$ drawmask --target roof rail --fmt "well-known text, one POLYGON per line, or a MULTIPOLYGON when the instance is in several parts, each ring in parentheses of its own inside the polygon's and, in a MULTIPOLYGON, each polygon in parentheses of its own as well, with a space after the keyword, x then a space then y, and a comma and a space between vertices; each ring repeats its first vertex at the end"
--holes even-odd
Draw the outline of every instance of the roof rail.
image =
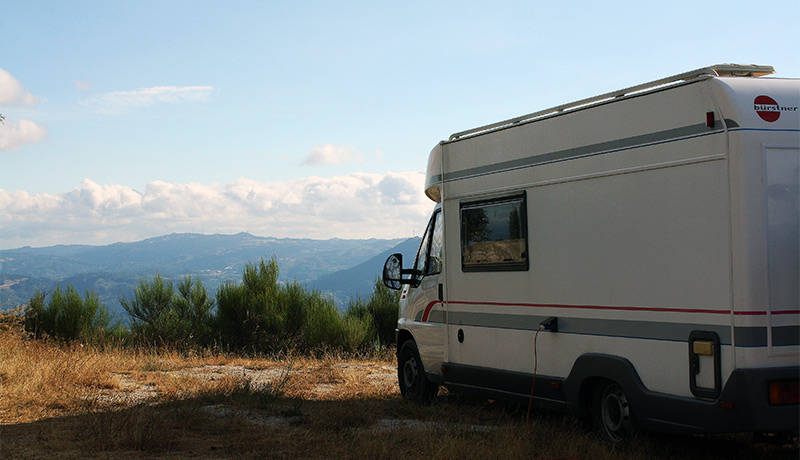
POLYGON ((736 64, 718 64, 646 83, 616 91, 558 106, 472 129, 452 134, 449 139, 450 141, 480 133, 517 124, 551 115, 574 110, 583 106, 594 105, 609 100, 671 84, 703 77, 732 76, 758 77, 775 73, 773 66, 744 65, 736 64))

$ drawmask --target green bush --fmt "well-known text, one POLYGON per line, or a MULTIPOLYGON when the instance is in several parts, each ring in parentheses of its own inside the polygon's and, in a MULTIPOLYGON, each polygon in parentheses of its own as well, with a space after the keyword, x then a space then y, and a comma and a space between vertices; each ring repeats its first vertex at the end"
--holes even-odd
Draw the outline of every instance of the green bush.
POLYGON ((70 340, 115 340, 121 343, 129 339, 136 343, 177 347, 194 347, 214 344, 229 349, 261 352, 295 350, 311 353, 329 351, 358 352, 370 347, 374 349, 394 343, 397 318, 398 294, 376 281, 373 292, 365 303, 360 298, 352 302, 344 315, 339 312, 333 300, 316 291, 310 291, 296 281, 285 283, 278 282, 279 270, 275 258, 246 264, 241 283, 227 282, 217 290, 216 309, 200 279, 186 277, 174 287, 173 282, 158 275, 149 280, 141 279, 131 298, 120 297, 120 302, 131 318, 130 333, 118 326, 109 329, 109 312, 99 302, 96 294, 88 292, 83 300, 70 285, 65 292, 58 287, 50 296, 49 303, 45 306, 45 295, 39 292, 31 299, 25 324, 36 336, 50 335, 70 340))
POLYGON ((307 309, 307 319, 305 327, 302 333, 302 343, 303 347, 309 350, 320 349, 332 349, 339 348, 342 341, 343 334, 342 319, 335 307, 332 303, 327 302, 320 296, 308 296, 306 305, 307 309))
POLYGON ((365 349, 368 346, 375 350, 375 342, 372 340, 375 334, 371 323, 367 319, 361 318, 349 317, 345 316, 342 320, 342 334, 339 348, 344 351, 349 352, 354 352, 365 349))
POLYGON ((359 298, 351 301, 345 316, 349 318, 356 318, 363 323, 369 325, 372 339, 382 346, 390 345, 395 343, 395 334, 398 318, 398 305, 400 293, 385 286, 381 280, 376 280, 371 295, 366 302, 359 298))
POLYGON ((66 340, 80 340, 92 342, 101 342, 113 333, 109 327, 110 315, 106 307, 99 303, 98 296, 92 291, 86 292, 83 299, 72 286, 68 286, 65 292, 58 284, 56 289, 49 294, 49 301, 45 302, 46 294, 38 290, 30 301, 25 316, 25 328, 38 338, 45 336, 55 337, 66 340))
POLYGON ((283 314, 285 331, 301 331, 305 329, 308 322, 309 310, 309 301, 318 295, 316 292, 310 293, 298 282, 290 282, 281 289, 278 290, 278 303, 283 314))
POLYGON ((151 281, 141 280, 138 287, 134 289, 134 297, 130 299, 121 298, 120 302, 131 317, 131 331, 136 341, 147 343, 153 343, 161 345, 191 346, 206 344, 211 334, 210 321, 213 304, 200 280, 187 276, 181 282, 176 293, 172 282, 157 275, 151 281))
POLYGON ((220 342, 227 346, 239 349, 246 348, 261 348, 269 345, 269 337, 280 334, 284 321, 280 316, 276 305, 278 269, 277 263, 274 258, 267 262, 262 258, 259 263, 248 263, 244 269, 241 284, 226 282, 217 290, 217 308, 215 322, 220 342))
POLYGON ((370 336, 369 324, 362 322, 357 319, 344 318, 339 312, 334 302, 317 292, 308 295, 306 303, 307 309, 307 323, 303 335, 303 346, 310 351, 328 351, 339 350, 347 352, 355 352, 367 344, 370 336))
POLYGON ((309 291, 297 282, 278 283, 279 272, 277 262, 273 259, 247 264, 244 270, 241 284, 227 283, 221 286, 217 293, 217 310, 216 323, 220 342, 226 346, 238 349, 251 349, 265 351, 285 350, 291 348, 307 352, 329 350, 356 351, 368 345, 375 335, 371 318, 352 315, 347 317, 340 314, 334 302, 319 292, 309 291))
POLYGON ((187 329, 188 335, 186 335, 188 341, 193 344, 203 344, 207 343, 211 336, 211 325, 213 306, 213 300, 209 298, 207 289, 203 286, 202 281, 198 278, 194 280, 188 275, 178 285, 178 296, 175 302, 175 309, 182 323, 187 329))

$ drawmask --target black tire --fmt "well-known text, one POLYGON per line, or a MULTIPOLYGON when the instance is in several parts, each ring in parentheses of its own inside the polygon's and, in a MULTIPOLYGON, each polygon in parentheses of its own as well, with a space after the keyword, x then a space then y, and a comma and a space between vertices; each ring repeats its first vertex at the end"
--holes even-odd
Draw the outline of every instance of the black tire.
POLYGON ((622 388, 614 382, 606 382, 595 387, 592 403, 592 419, 595 432, 604 440, 612 445, 621 446, 628 445, 637 433, 633 410, 622 388))
POLYGON ((406 400, 418 403, 429 403, 436 395, 439 389, 438 385, 429 381, 426 376, 416 344, 413 340, 408 340, 402 345, 398 354, 398 365, 397 370, 399 387, 402 395, 406 400))

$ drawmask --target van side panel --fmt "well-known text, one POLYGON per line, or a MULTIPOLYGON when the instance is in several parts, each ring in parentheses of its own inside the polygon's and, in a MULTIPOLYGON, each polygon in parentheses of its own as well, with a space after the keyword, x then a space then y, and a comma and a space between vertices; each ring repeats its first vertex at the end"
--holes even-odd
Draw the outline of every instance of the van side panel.
POLYGON ((609 353, 629 360, 649 390, 691 397, 687 344, 691 331, 708 329, 718 334, 722 343, 722 376, 732 372, 731 341, 731 287, 727 147, 724 129, 705 126, 706 111, 714 111, 713 102, 703 84, 693 84, 572 114, 445 145, 445 171, 452 171, 449 183, 445 174, 445 227, 459 229, 459 204, 479 192, 490 197, 522 189, 527 192, 529 271, 462 273, 457 234, 448 239, 448 274, 448 302, 450 362, 520 372, 533 372, 533 335, 542 318, 558 316, 558 334, 541 333, 538 339, 538 371, 541 375, 567 377, 577 357, 585 353, 609 353), (516 162, 491 163, 490 158, 510 158, 516 162), (464 333, 463 343, 453 339, 460 329, 464 333), (477 167, 479 159, 490 166, 477 167))

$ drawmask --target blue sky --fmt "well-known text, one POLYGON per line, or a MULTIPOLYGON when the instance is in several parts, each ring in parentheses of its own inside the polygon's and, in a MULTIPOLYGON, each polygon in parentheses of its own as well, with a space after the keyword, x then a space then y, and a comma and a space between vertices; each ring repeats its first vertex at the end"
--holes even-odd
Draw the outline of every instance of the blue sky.
POLYGON ((0 111, 6 119, 0 130, 0 247, 131 241, 172 232, 228 233, 242 231, 264 236, 324 238, 407 237, 422 230, 432 205, 422 194, 422 176, 430 148, 451 133, 724 61, 773 65, 781 77, 800 77, 798 1, 554 2, 375 2, 7 1, 0 16, 0 111))

